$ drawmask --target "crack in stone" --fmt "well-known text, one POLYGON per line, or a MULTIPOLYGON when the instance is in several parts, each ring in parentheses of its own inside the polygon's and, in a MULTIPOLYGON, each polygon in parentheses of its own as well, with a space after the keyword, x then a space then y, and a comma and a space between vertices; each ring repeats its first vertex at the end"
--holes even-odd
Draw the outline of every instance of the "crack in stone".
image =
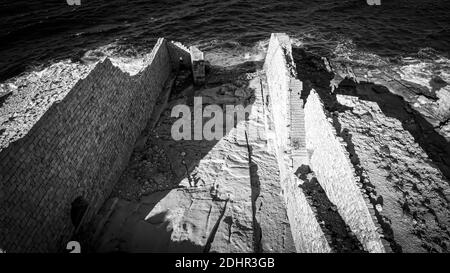
POLYGON ((229 200, 228 198, 225 202, 224 206, 219 217, 219 218, 215 224, 209 236, 208 237, 207 241, 203 250, 203 253, 209 253, 211 248, 211 244, 213 243, 215 237, 220 223, 225 214, 229 200))
POLYGON ((258 166, 252 161, 252 149, 250 145, 249 145, 247 132, 245 130, 245 136, 247 145, 248 153, 249 169, 251 188, 252 217, 253 235, 253 242, 254 252, 259 253, 263 252, 261 243, 262 237, 262 230, 260 224, 257 219, 256 215, 258 210, 256 206, 256 203, 259 197, 260 193, 260 184, 259 177, 257 173, 258 166))

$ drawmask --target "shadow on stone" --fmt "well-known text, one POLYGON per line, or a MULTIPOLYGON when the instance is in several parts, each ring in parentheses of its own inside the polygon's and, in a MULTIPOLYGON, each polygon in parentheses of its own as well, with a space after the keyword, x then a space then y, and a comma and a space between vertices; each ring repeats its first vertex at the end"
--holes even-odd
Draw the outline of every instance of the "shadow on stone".
MULTIPOLYGON (((250 79, 245 77, 246 74, 255 72, 263 66, 261 62, 247 62, 242 64, 227 67, 209 66, 205 86, 194 86, 189 71, 184 75, 177 75, 170 95, 164 109, 160 111, 160 117, 150 122, 137 141, 127 167, 116 185, 110 198, 117 198, 131 202, 140 202, 142 198, 152 197, 155 205, 164 198, 172 189, 189 187, 187 189, 205 188, 205 182, 197 177, 194 171, 200 162, 213 148, 219 140, 195 140, 192 132, 192 139, 175 141, 171 134, 172 125, 179 118, 171 117, 171 108, 178 104, 184 104, 191 107, 191 130, 194 131, 194 113, 192 104, 194 95, 209 99, 204 99, 202 109, 211 104, 218 104, 225 111, 225 105, 252 105, 255 97, 254 90, 248 87, 250 79), (236 97, 237 90, 247 90, 251 93, 236 97), (189 181, 187 185, 183 181, 189 181), (228 100, 233 97, 237 99, 228 100)), ((171 234, 166 231, 166 227, 162 222, 156 231, 151 229, 148 240, 154 242, 159 242, 163 239, 171 247, 167 249, 159 248, 157 252, 168 252, 172 250, 180 252, 209 252, 217 230, 217 226, 214 227, 207 238, 205 246, 198 246, 190 242, 173 242, 169 240, 171 234)), ((98 240, 92 237, 95 227, 95 223, 91 223, 79 235, 92 252, 98 252, 98 240)), ((252 208, 256 211, 255 201, 259 195, 257 186, 252 179, 252 208)), ((223 128, 224 136, 228 134, 231 128, 226 128, 226 115, 224 114, 223 128)), ((146 221, 154 222, 166 215, 156 215, 146 221)), ((254 219, 255 229, 260 231, 259 223, 254 219)), ((203 125, 208 121, 212 117, 203 117, 203 125)), ((216 225, 221 222, 224 215, 220 215, 216 225)), ((108 218, 107 212, 103 211, 103 218, 108 218)), ((255 241, 260 242, 260 233, 256 237, 255 241)), ((115 238, 114 240, 129 240, 126 238, 115 238)), ((238 123, 236 114, 234 128, 238 123)), ((222 214, 226 210, 227 200, 225 204, 222 214)), ((255 246, 255 251, 261 247, 255 246)), ((126 214, 122 218, 126 221, 126 214)), ((252 166, 251 173, 255 172, 252 166)), ((151 207, 145 209, 152 211, 151 207)))
POLYGON ((349 79, 344 79, 333 93, 331 90, 330 84, 335 75, 327 69, 322 58, 299 48, 293 48, 293 54, 297 67, 298 77, 305 83, 305 95, 302 100, 307 101, 307 95, 312 87, 316 90, 324 103, 325 108, 330 112, 336 111, 342 112, 352 108, 339 104, 336 98, 337 94, 353 96, 357 97, 362 100, 376 102, 385 115, 399 120, 402 124, 403 128, 411 134, 417 142, 446 177, 450 180, 450 145, 445 138, 435 131, 433 125, 428 122, 420 113, 410 107, 408 103, 401 97, 390 92, 386 87, 366 82, 356 83, 349 79))
POLYGON ((314 174, 307 165, 301 165, 295 173, 303 182, 299 187, 303 190, 307 200, 313 211, 329 244, 335 253, 350 253, 365 252, 362 245, 346 224, 338 212, 336 207, 328 198, 324 190, 323 190, 314 174))

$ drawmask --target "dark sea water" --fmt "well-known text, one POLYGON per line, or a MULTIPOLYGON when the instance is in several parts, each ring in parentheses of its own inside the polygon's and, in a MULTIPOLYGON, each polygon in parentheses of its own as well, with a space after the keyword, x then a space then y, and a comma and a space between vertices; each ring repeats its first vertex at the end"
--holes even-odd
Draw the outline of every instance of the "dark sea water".
POLYGON ((0 80, 4 80, 23 72, 63 59, 76 59, 82 57, 86 51, 113 43, 117 51, 124 55, 149 52, 158 37, 164 37, 182 42, 189 45, 194 44, 207 51, 216 50, 237 50, 241 48, 251 48, 268 39, 271 32, 286 32, 292 37, 324 54, 330 54, 338 45, 351 44, 352 49, 388 58, 415 57, 423 50, 430 51, 439 56, 448 56, 450 52, 450 0, 381 0, 381 6, 369 6, 365 0, 308 0, 291 1, 283 0, 251 0, 247 1, 229 0, 81 0, 81 6, 69 6, 65 0, 38 1, 20 0, 12 1, 0 0, 0 80))

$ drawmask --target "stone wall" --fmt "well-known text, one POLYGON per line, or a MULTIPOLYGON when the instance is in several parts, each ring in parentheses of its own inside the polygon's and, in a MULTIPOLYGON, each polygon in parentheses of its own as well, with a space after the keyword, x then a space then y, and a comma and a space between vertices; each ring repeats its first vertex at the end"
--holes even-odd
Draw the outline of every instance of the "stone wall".
POLYGON ((369 211, 366 203, 357 183, 358 180, 342 140, 337 137, 332 122, 331 118, 327 116, 324 110, 323 105, 317 93, 313 90, 311 90, 304 108, 305 112, 305 121, 307 148, 310 155, 310 166, 315 173, 320 184, 326 193, 331 202, 335 204, 340 215, 346 223, 355 234, 366 250, 370 252, 384 252, 384 248, 380 238, 379 231, 373 222, 373 217, 369 211))
POLYGON ((95 214, 108 195, 128 161, 136 140, 151 115, 155 101, 172 71, 175 57, 171 56, 169 51, 174 52, 173 46, 163 39, 159 39, 152 52, 147 58, 148 66, 135 76, 130 76, 111 64, 108 59, 101 63, 84 79, 80 80, 61 102, 53 105, 24 137, 13 143, 0 152, 0 248, 10 252, 51 252, 64 250, 68 241, 75 230, 71 220, 71 204, 79 196, 88 202, 88 208, 81 221, 86 222, 95 214))
POLYGON ((290 81, 292 74, 287 68, 288 64, 286 57, 285 51, 289 50, 290 45, 288 35, 273 33, 271 36, 264 66, 266 72, 269 95, 268 99, 272 112, 276 113, 273 117, 276 137, 280 149, 288 146, 289 132, 288 122, 289 120, 289 92, 288 92, 290 81))
POLYGON ((191 63, 191 58, 189 49, 181 43, 172 41, 167 43, 167 49, 168 47, 171 62, 174 69, 178 69, 180 65, 181 64, 186 67, 190 67, 191 63))
MULTIPOLYGON (((292 60, 290 38, 284 34, 272 34, 269 44, 268 50, 265 61, 265 68, 267 80, 267 92, 266 102, 268 102, 269 121, 266 130, 274 131, 274 137, 268 140, 270 145, 276 150, 278 165, 280 172, 280 183, 282 188, 295 247, 297 252, 321 253, 332 251, 311 208, 308 203, 304 194, 298 186, 299 181, 292 166, 292 156, 299 157, 305 154, 304 139, 300 141, 299 147, 293 147, 291 144, 291 137, 297 137, 304 138, 304 129, 301 128, 302 124, 294 130, 297 134, 292 136, 291 125, 292 121, 290 111, 292 90, 296 91, 300 91, 301 82, 296 79, 296 75, 295 66, 292 60), (296 150, 299 148, 303 150, 296 150)), ((294 107, 302 107, 298 109, 303 115, 303 110, 302 106, 294 103, 294 107)), ((305 161, 304 157, 299 161, 305 161)))
POLYGON ((301 82, 297 80, 296 70, 292 57, 292 50, 289 38, 286 34, 272 34, 265 62, 265 68, 267 77, 269 109, 271 113, 271 125, 275 131, 274 144, 277 153, 280 172, 280 178, 295 245, 298 252, 331 252, 330 247, 303 192, 299 187, 300 181, 294 174, 300 165, 308 165, 314 171, 321 186, 326 193, 331 202, 335 204, 341 217, 355 234, 366 250, 372 252, 385 252, 384 248, 380 238, 379 230, 359 188, 353 167, 341 140, 337 137, 332 125, 326 115, 317 93, 313 90, 309 96, 305 106, 300 98, 299 90, 302 86, 301 82))

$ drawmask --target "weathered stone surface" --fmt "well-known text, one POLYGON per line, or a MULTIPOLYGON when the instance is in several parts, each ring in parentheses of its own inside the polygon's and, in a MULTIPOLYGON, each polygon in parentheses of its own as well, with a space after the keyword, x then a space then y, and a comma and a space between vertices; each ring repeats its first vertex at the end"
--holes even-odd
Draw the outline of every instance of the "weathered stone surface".
MULTIPOLYGON (((185 140, 180 145, 166 136, 165 131, 170 131, 170 126, 161 125, 155 132, 160 135, 173 169, 179 169, 176 166, 181 149, 185 149, 183 158, 190 172, 178 174, 181 180, 176 188, 171 190, 155 192, 130 201, 121 200, 101 231, 95 247, 98 251, 117 251, 138 252, 142 251, 161 252, 295 252, 290 226, 281 192, 278 167, 274 153, 268 148, 264 124, 263 107, 260 89, 260 77, 252 77, 246 88, 256 95, 247 121, 242 121, 217 142, 197 141, 191 143, 197 148, 190 149, 185 140), (195 165, 191 164, 196 161, 189 154, 200 149, 202 154, 195 165)), ((223 98, 230 95, 220 91, 224 86, 213 89, 198 90, 196 94, 207 94, 219 103, 224 103, 223 98)), ((172 120, 165 116, 161 122, 171 124, 172 120)), ((130 184, 122 184, 121 188, 129 188, 130 184)), ((171 180, 178 181, 173 176, 171 180)))
MULTIPOLYGON (((269 146, 275 152, 280 172, 280 179, 288 215, 291 225, 291 229, 295 246, 297 252, 330 252, 331 250, 317 220, 302 191, 298 186, 299 181, 295 174, 294 166, 299 166, 302 164, 308 164, 308 160, 304 145, 300 145, 293 147, 290 141, 291 111, 291 82, 295 82, 296 73, 291 53, 292 49, 290 43, 289 37, 284 34, 272 34, 270 39, 268 51, 265 62, 265 70, 267 79, 267 83, 264 88, 263 95, 267 108, 265 126, 268 133, 268 140, 269 146)), ((299 116, 303 114, 303 109, 292 109, 299 116)), ((299 121, 297 131, 301 133, 304 129, 299 121)), ((297 101, 292 107, 303 106, 297 101)), ((294 94, 299 91, 298 88, 293 88, 294 94)))
POLYGON ((93 67, 63 71, 64 66, 57 65, 31 76, 42 81, 37 80, 16 91, 1 108, 0 169, 0 247, 9 252, 37 252, 60 251, 64 249, 75 228, 71 222, 71 203, 78 197, 82 197, 90 204, 83 221, 88 221, 99 209, 126 165, 135 142, 152 111, 156 98, 170 75, 172 69, 165 40, 161 38, 147 60, 148 66, 135 76, 131 76, 112 64, 109 58, 93 67), (58 74, 62 77, 72 73, 67 83, 60 82, 58 78, 48 79, 53 74, 58 74), (8 117, 3 121, 4 112, 8 117), (32 88, 43 88, 36 91, 32 88), (75 84, 79 77, 83 78, 75 84))
MULTIPOLYGON (((362 79, 357 83, 353 81, 340 79, 335 89, 330 88, 329 84, 340 77, 338 71, 320 57, 300 49, 294 49, 295 57, 300 78, 308 85, 308 92, 312 87, 316 90, 325 107, 329 123, 333 126, 342 142, 346 155, 355 169, 356 177, 355 181, 362 194, 377 229, 383 235, 382 242, 386 251, 401 252, 448 252, 447 218, 449 207, 446 195, 448 184, 448 170, 449 162, 444 161, 449 153, 449 144, 433 127, 432 122, 423 116, 425 108, 419 109, 410 106, 417 97, 419 105, 429 99, 426 94, 417 94, 397 82, 398 86, 392 83, 388 87, 371 83, 362 79)), ((311 98, 306 96, 306 106, 311 98)), ((436 109, 429 112, 438 115, 436 109)), ((312 114, 311 119, 316 120, 317 116, 312 114)), ((447 92, 441 87, 440 92, 447 92)))
POLYGON ((311 90, 305 105, 305 116, 307 147, 310 154, 311 167, 314 171, 320 184, 325 191, 328 197, 337 207, 340 214, 349 227, 356 235, 367 251, 374 252, 384 252, 384 248, 380 240, 380 235, 377 231, 371 215, 361 194, 357 187, 355 172, 348 156, 346 155, 344 146, 338 138, 331 123, 327 120, 321 100, 315 90, 311 90))
MULTIPOLYGON (((448 252, 450 239, 448 235, 450 191, 447 178, 450 173, 448 135, 448 84, 437 76, 424 85, 403 71, 375 68, 365 69, 353 64, 295 52, 287 35, 278 33, 271 36, 263 71, 259 59, 235 58, 210 66, 205 76, 204 54, 194 49, 160 39, 153 52, 137 65, 115 59, 85 66, 70 63, 53 65, 46 70, 0 84, 0 251, 12 252, 39 251, 62 251, 70 238, 81 242, 85 252, 388 252, 448 252), (171 116, 171 109, 180 103, 191 111, 192 128, 201 131, 200 138, 175 140, 171 130, 176 118, 171 116), (212 108, 225 111, 213 130, 225 135, 206 140, 203 129, 194 121, 198 111, 212 108), (83 223, 76 227, 71 224, 71 201, 82 196, 80 204, 88 203, 87 213, 81 216, 79 210, 72 219, 83 223), (228 106, 246 106, 247 116, 228 112, 228 106)), ((212 120, 210 116, 202 116, 201 126, 212 120)))
POLYGON ((191 63, 193 73, 194 83, 199 84, 200 84, 204 83, 205 79, 205 65, 204 54, 197 48, 191 45, 190 50, 191 63))
MULTIPOLYGON (((391 240, 395 241, 403 252, 424 252, 429 251, 444 252, 448 250, 450 238, 445 227, 450 226, 449 209, 449 203, 445 196, 445 192, 450 192, 450 188, 448 182, 437 167, 430 160, 427 154, 415 141, 414 137, 402 127, 402 123, 397 119, 385 115, 376 102, 362 100, 356 97, 343 95, 337 95, 337 101, 343 105, 352 105, 352 109, 341 113, 337 116, 342 131, 346 132, 347 141, 353 145, 352 157, 357 158, 356 163, 366 172, 365 183, 370 185, 370 199, 377 212, 392 232, 391 240), (366 116, 371 115, 371 120, 363 120, 360 113, 366 116)), ((403 111, 398 106, 396 111, 403 111)))

